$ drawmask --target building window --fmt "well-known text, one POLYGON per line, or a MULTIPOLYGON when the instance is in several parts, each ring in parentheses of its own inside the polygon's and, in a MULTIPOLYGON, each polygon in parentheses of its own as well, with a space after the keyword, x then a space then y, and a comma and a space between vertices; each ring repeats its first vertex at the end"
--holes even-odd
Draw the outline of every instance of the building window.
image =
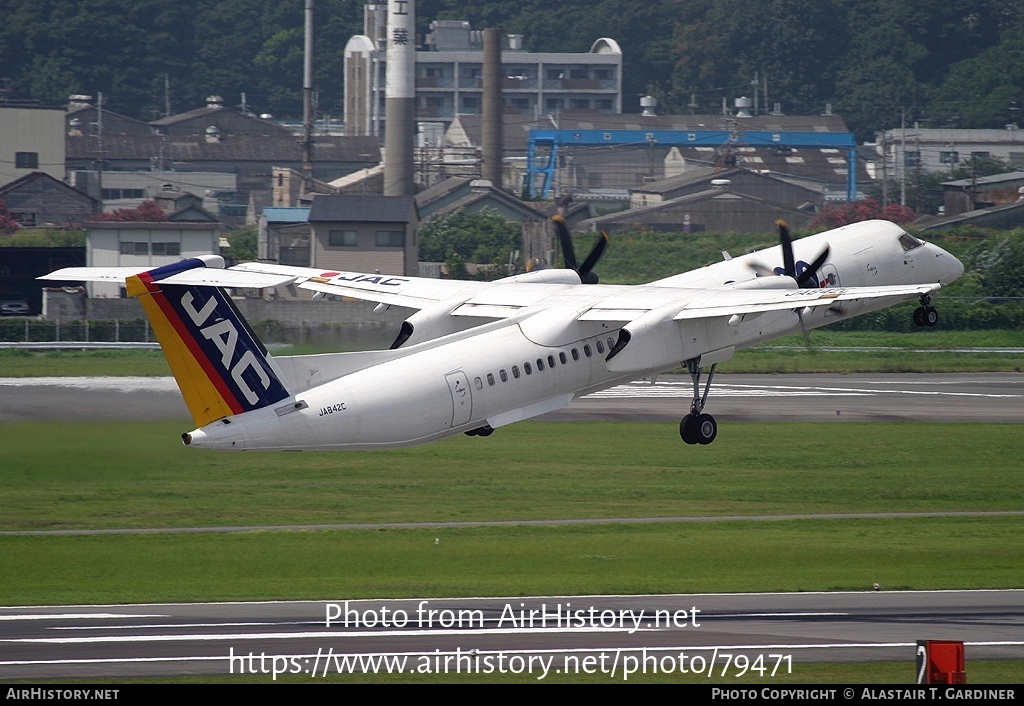
POLYGON ((940 163, 945 164, 957 164, 959 160, 959 156, 957 151, 940 151, 939 156, 940 163))
POLYGON ((548 98, 545 103, 547 111, 560 111, 563 107, 563 100, 558 98, 548 98))
POLYGON ((120 255, 149 255, 149 242, 129 242, 120 242, 120 255))
POLYGON ((571 99, 570 102, 571 108, 577 110, 583 110, 590 109, 590 101, 587 99, 571 99))
POLYGON ((972 151, 971 155, 972 159, 977 160, 987 160, 991 158, 991 153, 988 151, 972 151))
POLYGON ((38 152, 16 152, 15 157, 15 167, 21 169, 37 169, 39 164, 38 156, 38 152))
POLYGON ((102 195, 104 200, 129 199, 142 199, 146 198, 146 193, 144 189, 116 188, 103 188, 102 195))
POLYGON ((595 107, 597 110, 608 111, 613 110, 613 101, 610 99, 596 99, 595 102, 595 107))
POLYGON ((904 152, 904 164, 909 167, 915 167, 920 165, 920 151, 911 151, 909 150, 904 152))
POLYGON ((405 241, 405 236, 404 231, 397 230, 393 231, 389 230, 376 231, 375 240, 376 247, 393 247, 400 248, 404 247, 405 241))
POLYGON ((176 256, 180 255, 180 243, 176 242, 154 242, 152 245, 152 254, 157 255, 176 256))
POLYGON ((356 231, 352 230, 329 230, 328 235, 328 245, 332 247, 354 247, 358 246, 358 236, 356 231))

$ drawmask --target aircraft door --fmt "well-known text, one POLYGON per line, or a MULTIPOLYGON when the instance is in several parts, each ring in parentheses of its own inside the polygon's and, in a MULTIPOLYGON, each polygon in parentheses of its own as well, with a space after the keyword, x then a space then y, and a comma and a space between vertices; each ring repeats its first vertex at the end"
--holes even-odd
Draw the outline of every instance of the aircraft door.
POLYGON ((445 375, 446 381, 450 392, 452 403, 452 416, 451 427, 455 427, 469 422, 472 415, 472 403, 470 383, 466 374, 462 371, 456 371, 445 375))
POLYGON ((852 286, 874 286, 884 282, 880 276, 880 271, 879 264, 875 257, 873 248, 869 247, 856 253, 856 257, 860 265, 860 273, 861 281, 849 283, 852 286))

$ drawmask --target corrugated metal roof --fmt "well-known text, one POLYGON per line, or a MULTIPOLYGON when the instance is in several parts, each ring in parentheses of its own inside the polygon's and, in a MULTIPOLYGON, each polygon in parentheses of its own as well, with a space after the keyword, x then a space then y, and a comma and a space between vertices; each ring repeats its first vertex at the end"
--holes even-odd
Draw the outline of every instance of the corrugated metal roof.
POLYGON ((410 196, 344 196, 316 195, 313 200, 309 215, 309 222, 341 221, 360 222, 381 222, 404 223, 408 222, 414 198, 410 196))
MULTIPOLYGON (((203 136, 168 136, 164 145, 164 138, 156 135, 113 135, 104 137, 104 149, 107 160, 148 160, 163 154, 164 158, 172 162, 205 161, 302 161, 302 150, 297 141, 289 136, 228 135, 215 142, 207 142, 203 136)), ((380 162, 380 147, 374 137, 360 137, 316 136, 314 140, 314 161, 375 162, 380 162)), ((67 159, 91 159, 95 157, 95 140, 84 137, 67 137, 67 159)))

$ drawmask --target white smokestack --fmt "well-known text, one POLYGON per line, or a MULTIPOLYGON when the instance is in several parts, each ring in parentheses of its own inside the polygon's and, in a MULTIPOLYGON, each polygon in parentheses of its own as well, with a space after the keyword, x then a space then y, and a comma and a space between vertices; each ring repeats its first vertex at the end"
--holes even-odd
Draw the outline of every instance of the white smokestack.
POLYGON ((415 0, 388 0, 385 103, 386 120, 384 190, 385 195, 414 195, 415 191, 413 176, 413 149, 415 133, 415 0))

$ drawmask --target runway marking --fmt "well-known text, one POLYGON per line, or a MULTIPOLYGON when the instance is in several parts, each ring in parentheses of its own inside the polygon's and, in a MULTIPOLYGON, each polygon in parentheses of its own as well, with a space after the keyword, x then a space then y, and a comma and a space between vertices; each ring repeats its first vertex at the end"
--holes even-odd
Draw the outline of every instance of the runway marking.
MULTIPOLYGON (((747 397, 812 396, 847 397, 887 395, 904 395, 985 398, 1020 398, 1024 396, 1020 394, 918 390, 878 389, 859 387, 828 387, 785 385, 774 385, 770 386, 734 383, 721 383, 712 387, 712 394, 717 397, 747 397)), ((653 384, 630 384, 618 386, 584 396, 588 399, 635 398, 688 398, 692 396, 693 387, 691 383, 666 382, 653 384)))
POLYGON ((138 392, 142 391, 159 392, 170 392, 179 390, 173 377, 149 377, 137 376, 115 377, 26 377, 16 378, 0 377, 0 386, 21 387, 27 387, 36 386, 70 388, 85 390, 103 390, 125 392, 138 392))
POLYGON ((0 621, 29 620, 100 619, 150 618, 166 618, 171 616, 159 614, 126 614, 104 613, 68 613, 66 614, 32 614, 12 615, 0 614, 0 621))
POLYGON ((22 638, 0 639, 0 643, 25 644, 73 644, 195 641, 256 640, 325 639, 370 637, 465 636, 471 635, 554 634, 631 633, 646 631, 658 631, 662 629, 634 628, 627 625, 623 627, 583 627, 462 629, 433 629, 361 631, 321 631, 286 633, 249 633, 170 635, 133 635, 54 638, 22 638))
MULTIPOLYGON (((105 630, 155 629, 178 628, 216 628, 239 627, 259 627, 293 625, 321 625, 324 621, 320 620, 286 621, 276 622, 272 621, 250 622, 187 623, 173 623, 130 625, 106 625, 100 627, 105 630)), ((96 630, 98 626, 50 626, 47 630, 96 630)), ((172 617, 170 616, 138 616, 142 617, 172 617)))

